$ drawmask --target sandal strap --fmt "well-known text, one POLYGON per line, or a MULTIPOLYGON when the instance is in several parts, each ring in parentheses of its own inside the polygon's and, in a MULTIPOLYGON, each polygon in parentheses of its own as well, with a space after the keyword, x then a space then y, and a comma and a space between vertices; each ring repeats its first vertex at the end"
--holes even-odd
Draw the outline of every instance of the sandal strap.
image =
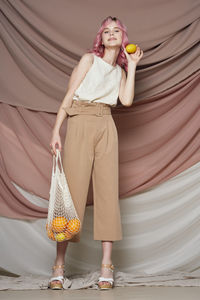
POLYGON ((56 281, 57 280, 62 282, 63 284, 64 278, 64 277, 60 275, 61 276, 52 277, 49 281, 49 282, 56 281))
POLYGON ((111 283, 115 282, 114 281, 114 279, 113 278, 99 277, 98 281, 100 282, 101 281, 107 281, 111 283))
POLYGON ((61 268, 62 269, 64 269, 65 265, 66 264, 61 264, 63 265, 54 265, 52 268, 53 270, 61 268))
POLYGON ((103 268, 107 268, 110 269, 113 273, 114 269, 114 265, 112 264, 103 264, 102 262, 102 266, 103 268))

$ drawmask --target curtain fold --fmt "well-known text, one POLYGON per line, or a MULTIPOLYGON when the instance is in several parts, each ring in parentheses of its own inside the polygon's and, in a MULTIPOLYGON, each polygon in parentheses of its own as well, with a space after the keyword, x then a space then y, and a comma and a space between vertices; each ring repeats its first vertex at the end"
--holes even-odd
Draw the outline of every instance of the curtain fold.
MULTIPOLYGON (((28 202, 11 183, 13 182, 35 196, 45 199, 48 204, 52 162, 49 144, 58 109, 65 95, 69 78, 73 69, 77 64, 82 54, 91 47, 102 20, 109 14, 118 16, 127 25, 129 41, 138 44, 144 52, 144 56, 138 65, 136 71, 135 94, 133 105, 127 108, 118 101, 117 107, 112 109, 113 117, 118 131, 119 141, 119 199, 132 196, 151 188, 172 178, 200 161, 200 97, 200 72, 199 68, 200 62, 199 40, 200 22, 199 12, 200 4, 198 0, 155 3, 153 0, 143 2, 139 1, 118 1, 113 9, 113 1, 99 3, 91 1, 86 2, 78 1, 74 2, 62 0, 58 2, 53 0, 44 1, 34 0, 15 1, 11 0, 0 0, 0 32, 1 36, 0 47, 1 70, 0 75, 0 184, 0 214, 5 217, 30 220, 47 217, 47 209, 28 202), (90 18, 88 18, 88 4, 90 8, 90 18)), ((63 146, 67 128, 67 120, 65 120, 60 133, 63 146)), ((90 182, 87 206, 93 204, 92 186, 90 182)))
MULTIPOLYGON (((124 199, 120 203, 120 207, 122 219, 123 240, 113 243, 113 262, 117 270, 126 274, 117 273, 123 281, 133 283, 132 275, 142 275, 137 281, 138 285, 147 280, 148 275, 169 274, 173 276, 174 272, 180 276, 183 271, 194 278, 189 272, 200 271, 200 247, 199 226, 200 214, 199 201, 200 187, 199 183, 200 163, 196 164, 165 182, 138 194, 124 199), (127 272, 130 277, 127 279, 127 272)), ((1 239, 0 255, 0 266, 7 271, 20 275, 38 275, 50 276, 56 250, 55 243, 47 237, 45 226, 46 219, 26 220, 11 219, 0 217, 1 239)), ((99 271, 101 260, 101 242, 93 240, 93 205, 86 208, 80 244, 69 243, 67 251, 66 264, 66 274, 80 274, 90 271, 99 271)), ((31 203, 41 207, 47 207, 48 203, 45 199, 35 197, 14 184, 17 190, 31 203)), ((154 280, 158 283, 162 279, 158 278, 154 280)), ((88 275, 84 274, 84 280, 88 275)), ((38 276, 38 284, 41 282, 38 276)), ((165 284, 169 284, 165 278, 165 284)))
MULTIPOLYGON (((153 98, 144 104, 137 102, 134 108, 115 109, 113 116, 118 131, 119 145, 119 195, 120 199, 137 193, 173 177, 194 164, 200 160, 200 133, 199 129, 200 109, 199 92, 200 94, 199 74, 195 74, 171 90, 166 91, 163 97, 157 101, 158 96, 153 98)), ((1 150, 1 183, 0 200, 1 216, 30 219, 47 217, 47 209, 34 207, 13 188, 11 182, 12 181, 33 194, 48 200, 52 167, 52 156, 49 149, 49 142, 56 115, 43 112, 31 111, 21 107, 14 107, 1 102, 0 107, 0 128, 1 134, 0 138, 1 150)), ((63 146, 67 128, 67 120, 65 120, 60 133, 63 146)), ((91 181, 86 205, 92 205, 93 201, 92 186, 91 181)))
MULTIPOLYGON (((2 71, 0 80, 2 88, 0 98, 2 102, 35 110, 57 113, 60 103, 65 95, 70 74, 82 55, 92 44, 97 31, 97 19, 92 27, 91 21, 85 22, 83 14, 77 12, 67 18, 63 13, 65 9, 73 13, 79 3, 81 8, 85 9, 81 2, 74 5, 68 1, 61 1, 58 9, 56 2, 52 0, 48 2, 48 16, 45 1, 39 4, 35 1, 12 1, 1 1, 1 7, 2 11, 0 20, 1 42, 1 65, 2 71), (79 43, 81 36, 76 37, 80 32, 80 28, 75 29, 78 25, 73 22, 74 14, 77 19, 82 20, 87 30, 83 30, 83 37, 79 43), (66 30, 67 36, 62 32, 66 30), (73 30, 70 29, 73 24, 73 30)), ((185 79, 199 69, 200 60, 198 42, 199 42, 200 20, 198 11, 200 4, 196 1, 185 1, 169 4, 165 3, 165 6, 157 4, 152 5, 150 12, 146 10, 146 4, 142 4, 137 0, 134 4, 128 3, 137 11, 129 21, 128 16, 123 20, 127 24, 130 42, 138 43, 144 51, 144 56, 137 67, 136 78, 135 97, 134 101, 142 101, 146 98, 160 93, 185 79), (144 26, 139 22, 141 29, 136 31, 137 19, 140 15, 144 26), (163 13, 167 14, 168 10, 170 14, 166 18, 163 13), (177 9, 176 14, 171 13, 177 9), (158 18, 159 12, 162 18, 158 18)), ((96 4, 90 2, 91 9, 96 10, 96 4)))

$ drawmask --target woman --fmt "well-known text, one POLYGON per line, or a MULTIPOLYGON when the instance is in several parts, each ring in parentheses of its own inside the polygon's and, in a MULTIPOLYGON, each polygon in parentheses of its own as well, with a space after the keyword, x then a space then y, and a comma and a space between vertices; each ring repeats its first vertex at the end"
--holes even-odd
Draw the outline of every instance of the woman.
MULTIPOLYGON (((73 71, 69 83, 66 95, 59 109, 53 132, 50 146, 53 155, 56 155, 56 143, 60 152, 62 149, 59 130, 65 117, 68 116, 67 132, 64 145, 63 166, 74 204, 82 224, 85 209, 91 173, 92 178, 94 197, 94 240, 101 240, 102 244, 103 253, 100 277, 98 283, 99 289, 108 289, 113 287, 113 272, 114 268, 111 258, 113 241, 122 240, 122 235, 118 193, 118 137, 116 128, 111 113, 111 106, 116 106, 118 97, 123 106, 131 106, 133 102, 136 65, 143 56, 143 52, 137 45, 137 51, 133 54, 127 54, 125 47, 128 43, 126 28, 117 18, 109 16, 102 23, 94 43, 94 47, 82 56, 78 64, 73 71)), ((80 232, 70 240, 57 243, 57 255, 53 269, 53 276, 49 282, 50 289, 63 289, 65 254, 68 242, 80 242, 80 232)))

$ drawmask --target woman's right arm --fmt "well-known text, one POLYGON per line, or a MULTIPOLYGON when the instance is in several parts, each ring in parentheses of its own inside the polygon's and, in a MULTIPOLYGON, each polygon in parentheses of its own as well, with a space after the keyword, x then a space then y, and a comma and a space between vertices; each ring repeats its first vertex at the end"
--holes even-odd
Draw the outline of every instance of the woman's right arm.
POLYGON ((90 53, 85 53, 81 58, 77 66, 74 68, 69 81, 68 85, 67 92, 59 108, 56 119, 54 127, 52 132, 52 136, 51 140, 50 145, 52 148, 52 154, 56 154, 56 144, 58 144, 58 147, 60 151, 62 150, 61 141, 59 132, 62 124, 64 120, 67 116, 67 114, 64 108, 67 107, 71 107, 74 94, 76 90, 79 86, 82 81, 89 70, 93 62, 93 55, 90 53))

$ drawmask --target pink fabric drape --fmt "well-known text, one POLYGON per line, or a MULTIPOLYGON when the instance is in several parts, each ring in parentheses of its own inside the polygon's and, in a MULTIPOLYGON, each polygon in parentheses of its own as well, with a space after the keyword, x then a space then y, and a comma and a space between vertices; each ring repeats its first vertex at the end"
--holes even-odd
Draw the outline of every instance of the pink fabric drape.
MULTIPOLYGON (((132 107, 123 107, 120 103, 112 112, 118 130, 119 142, 119 156, 120 198, 133 195, 175 176, 200 160, 200 82, 199 35, 200 25, 199 10, 200 6, 199 1, 178 1, 174 3, 163 2, 162 5, 149 0, 148 4, 140 1, 126 1, 127 9, 121 12, 125 2, 120 1, 112 5, 104 0, 99 4, 95 1, 83 5, 82 1, 71 2, 62 0, 58 2, 51 0, 47 3, 35 1, 0 1, 1 14, 0 21, 1 38, 0 108, 0 215, 20 219, 46 218, 48 210, 32 204, 17 191, 12 182, 17 184, 29 192, 48 200, 49 194, 52 160, 49 144, 58 109, 64 97, 69 77, 73 68, 78 62, 82 54, 91 46, 101 21, 109 14, 118 16, 126 25, 130 42, 135 42, 144 50, 144 56, 137 67, 134 102, 132 107), (88 19, 88 5, 91 9, 88 19)), ((67 119, 61 127, 61 139, 63 144, 67 128, 67 119)), ((92 205, 92 185, 90 185, 87 204, 92 205)))

